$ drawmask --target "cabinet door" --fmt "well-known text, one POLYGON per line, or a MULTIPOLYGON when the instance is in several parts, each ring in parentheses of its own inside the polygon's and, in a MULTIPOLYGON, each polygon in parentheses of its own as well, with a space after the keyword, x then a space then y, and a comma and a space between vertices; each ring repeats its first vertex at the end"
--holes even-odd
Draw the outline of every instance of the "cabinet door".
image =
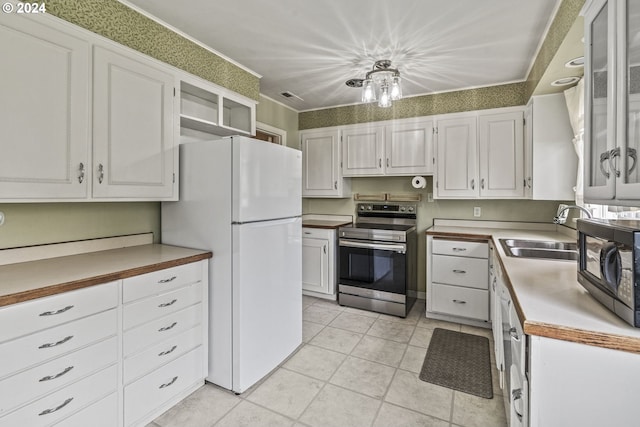
POLYGON ((350 197, 350 187, 343 182, 340 167, 340 143, 339 139, 340 131, 337 130, 301 133, 301 145, 303 161, 303 184, 302 193, 303 197, 343 197, 347 192, 350 197))
POLYGON ((174 168, 173 117, 174 77, 155 67, 149 62, 131 58, 100 47, 94 47, 94 150, 93 159, 94 163, 93 196, 99 198, 125 198, 154 200, 169 199, 174 196, 174 168))
POLYGON ((437 121, 437 170, 436 195, 440 198, 470 198, 477 197, 479 193, 479 184, 477 180, 477 148, 476 117, 463 117, 437 121))
POLYGON ((640 168, 637 163, 640 150, 640 42, 637 35, 640 30, 640 4, 636 1, 621 1, 618 13, 618 51, 619 57, 618 63, 619 86, 618 91, 617 144, 619 148, 619 154, 616 159, 616 199, 640 200, 640 168))
POLYGON ((433 127, 433 120, 409 124, 390 125, 386 127, 385 152, 385 171, 387 175, 407 175, 432 174, 434 166, 433 127))
POLYGON ((524 197, 524 147, 523 112, 513 112, 479 116, 479 173, 480 196, 489 198, 512 197, 524 197))
POLYGON ((88 43, 63 32, 14 14, 0 14, 0 55, 3 59, 0 83, 0 126, 2 133, 0 140, 0 198, 9 200, 85 198, 88 192, 89 96, 89 47, 88 43))
POLYGON ((614 4, 603 0, 595 0, 585 15, 585 133, 584 186, 585 200, 603 200, 612 199, 615 194, 615 175, 612 170, 611 153, 615 146, 615 86, 614 65, 615 39, 612 35, 615 15, 614 4))
POLYGON ((307 238, 302 238, 302 289, 322 293, 329 293, 329 264, 328 251, 329 241, 325 239, 307 238))
POLYGON ((384 132, 382 127, 359 126, 343 130, 342 137, 343 161, 342 171, 344 176, 380 175, 384 173, 384 166, 383 162, 384 152, 384 132))

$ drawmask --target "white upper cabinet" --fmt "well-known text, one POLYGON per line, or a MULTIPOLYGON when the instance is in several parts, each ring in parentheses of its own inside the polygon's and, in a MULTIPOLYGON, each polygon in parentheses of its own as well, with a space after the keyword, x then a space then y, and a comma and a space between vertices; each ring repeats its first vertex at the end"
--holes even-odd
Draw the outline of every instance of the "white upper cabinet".
POLYGON ((477 133, 476 116, 463 117, 440 120, 437 123, 437 175, 435 193, 436 197, 443 198, 473 198, 479 195, 479 187, 477 181, 477 170, 478 166, 477 151, 477 133))
POLYGON ((343 179, 340 164, 340 131, 335 129, 301 132, 301 145, 303 164, 302 193, 303 197, 334 197, 339 198, 351 196, 349 179, 343 179))
POLYGON ((419 119, 401 120, 390 122, 381 122, 343 127, 342 133, 343 161, 343 176, 380 176, 389 175, 408 176, 421 174, 425 175, 433 173, 434 152, 433 139, 433 120, 423 118, 419 119))
POLYGON ((502 198, 506 197, 517 198, 524 196, 524 153, 523 114, 521 110, 517 112, 482 115, 478 116, 479 138, 479 174, 480 196, 490 198, 502 198))
POLYGON ((384 126, 359 125, 346 128, 342 131, 342 137, 343 165, 342 169, 344 177, 359 176, 372 176, 384 174, 384 126))
POLYGON ((525 197, 537 200, 573 200, 575 196, 574 187, 577 181, 578 158, 572 142, 573 134, 563 93, 533 96, 525 112, 525 197))
POLYGON ((433 174, 434 164, 433 127, 434 129, 433 120, 427 120, 411 123, 399 123, 386 126, 385 153, 385 173, 388 175, 410 175, 433 174))
POLYGON ((637 164, 637 154, 640 149, 640 72, 640 42, 636 37, 640 27, 640 4, 632 0, 594 0, 585 7, 585 117, 584 184, 586 201, 601 202, 616 200, 616 204, 636 204, 640 197, 640 174, 637 164))
POLYGON ((94 102, 93 143, 94 153, 93 196, 109 198, 159 199, 172 198, 174 193, 174 135, 173 131, 174 77, 141 58, 132 58, 110 49, 94 47, 94 102))
POLYGON ((484 112, 471 115, 467 113, 437 121, 437 163, 435 197, 440 198, 524 198, 524 153, 523 112, 519 110, 515 111, 484 112))
POLYGON ((89 144, 89 43, 70 34, 13 14, 0 14, 0 54, 2 61, 0 84, 0 126, 2 133, 0 140, 0 198, 6 201, 26 201, 30 199, 53 199, 57 198, 78 199, 86 198, 88 194, 89 144))

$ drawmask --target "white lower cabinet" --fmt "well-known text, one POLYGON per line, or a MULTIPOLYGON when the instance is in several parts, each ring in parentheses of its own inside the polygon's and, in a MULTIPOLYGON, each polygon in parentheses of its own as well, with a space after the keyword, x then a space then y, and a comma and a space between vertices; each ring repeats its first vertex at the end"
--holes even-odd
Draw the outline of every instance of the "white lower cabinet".
POLYGON ((489 252, 488 243, 443 239, 427 235, 427 289, 426 316, 428 317, 485 327, 488 327, 490 318, 489 313, 489 252))
POLYGON ((303 294, 322 298, 335 299, 337 254, 336 245, 336 229, 323 229, 303 227, 302 250, 302 284, 303 294))
POLYGON ((29 426, 116 426, 145 425, 202 384, 206 373, 207 326, 203 321, 207 316, 208 268, 206 260, 11 305, 0 308, 0 324, 12 326, 0 328, 0 427, 29 426), (128 286, 135 288, 125 292, 128 286))
POLYGON ((149 374, 130 384, 125 386, 124 393, 124 406, 125 410, 124 419, 126 426, 137 424, 144 416, 162 406, 194 385, 202 384, 202 370, 203 348, 200 346, 187 354, 161 367, 149 374))

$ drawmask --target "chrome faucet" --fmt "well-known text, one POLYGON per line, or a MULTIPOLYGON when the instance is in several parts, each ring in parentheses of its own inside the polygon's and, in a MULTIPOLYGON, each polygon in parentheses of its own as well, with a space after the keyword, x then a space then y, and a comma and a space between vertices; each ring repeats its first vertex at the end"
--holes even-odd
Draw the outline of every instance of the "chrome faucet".
POLYGON ((564 212, 572 208, 580 210, 586 214, 587 218, 592 218, 592 215, 590 211, 585 208, 581 206, 573 205, 568 205, 570 206, 566 206, 557 212, 557 215, 553 218, 553 222, 556 224, 564 224, 567 218, 563 218, 562 215, 564 212))

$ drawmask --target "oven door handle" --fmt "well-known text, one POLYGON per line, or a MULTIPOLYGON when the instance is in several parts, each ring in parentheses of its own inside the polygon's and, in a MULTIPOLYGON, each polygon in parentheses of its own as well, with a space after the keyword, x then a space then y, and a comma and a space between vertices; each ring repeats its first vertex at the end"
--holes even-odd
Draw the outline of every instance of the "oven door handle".
POLYGON ((371 243, 367 243, 347 240, 339 239, 339 246, 346 247, 350 247, 370 249, 387 251, 391 251, 404 254, 406 251, 406 244, 393 244, 371 243))

